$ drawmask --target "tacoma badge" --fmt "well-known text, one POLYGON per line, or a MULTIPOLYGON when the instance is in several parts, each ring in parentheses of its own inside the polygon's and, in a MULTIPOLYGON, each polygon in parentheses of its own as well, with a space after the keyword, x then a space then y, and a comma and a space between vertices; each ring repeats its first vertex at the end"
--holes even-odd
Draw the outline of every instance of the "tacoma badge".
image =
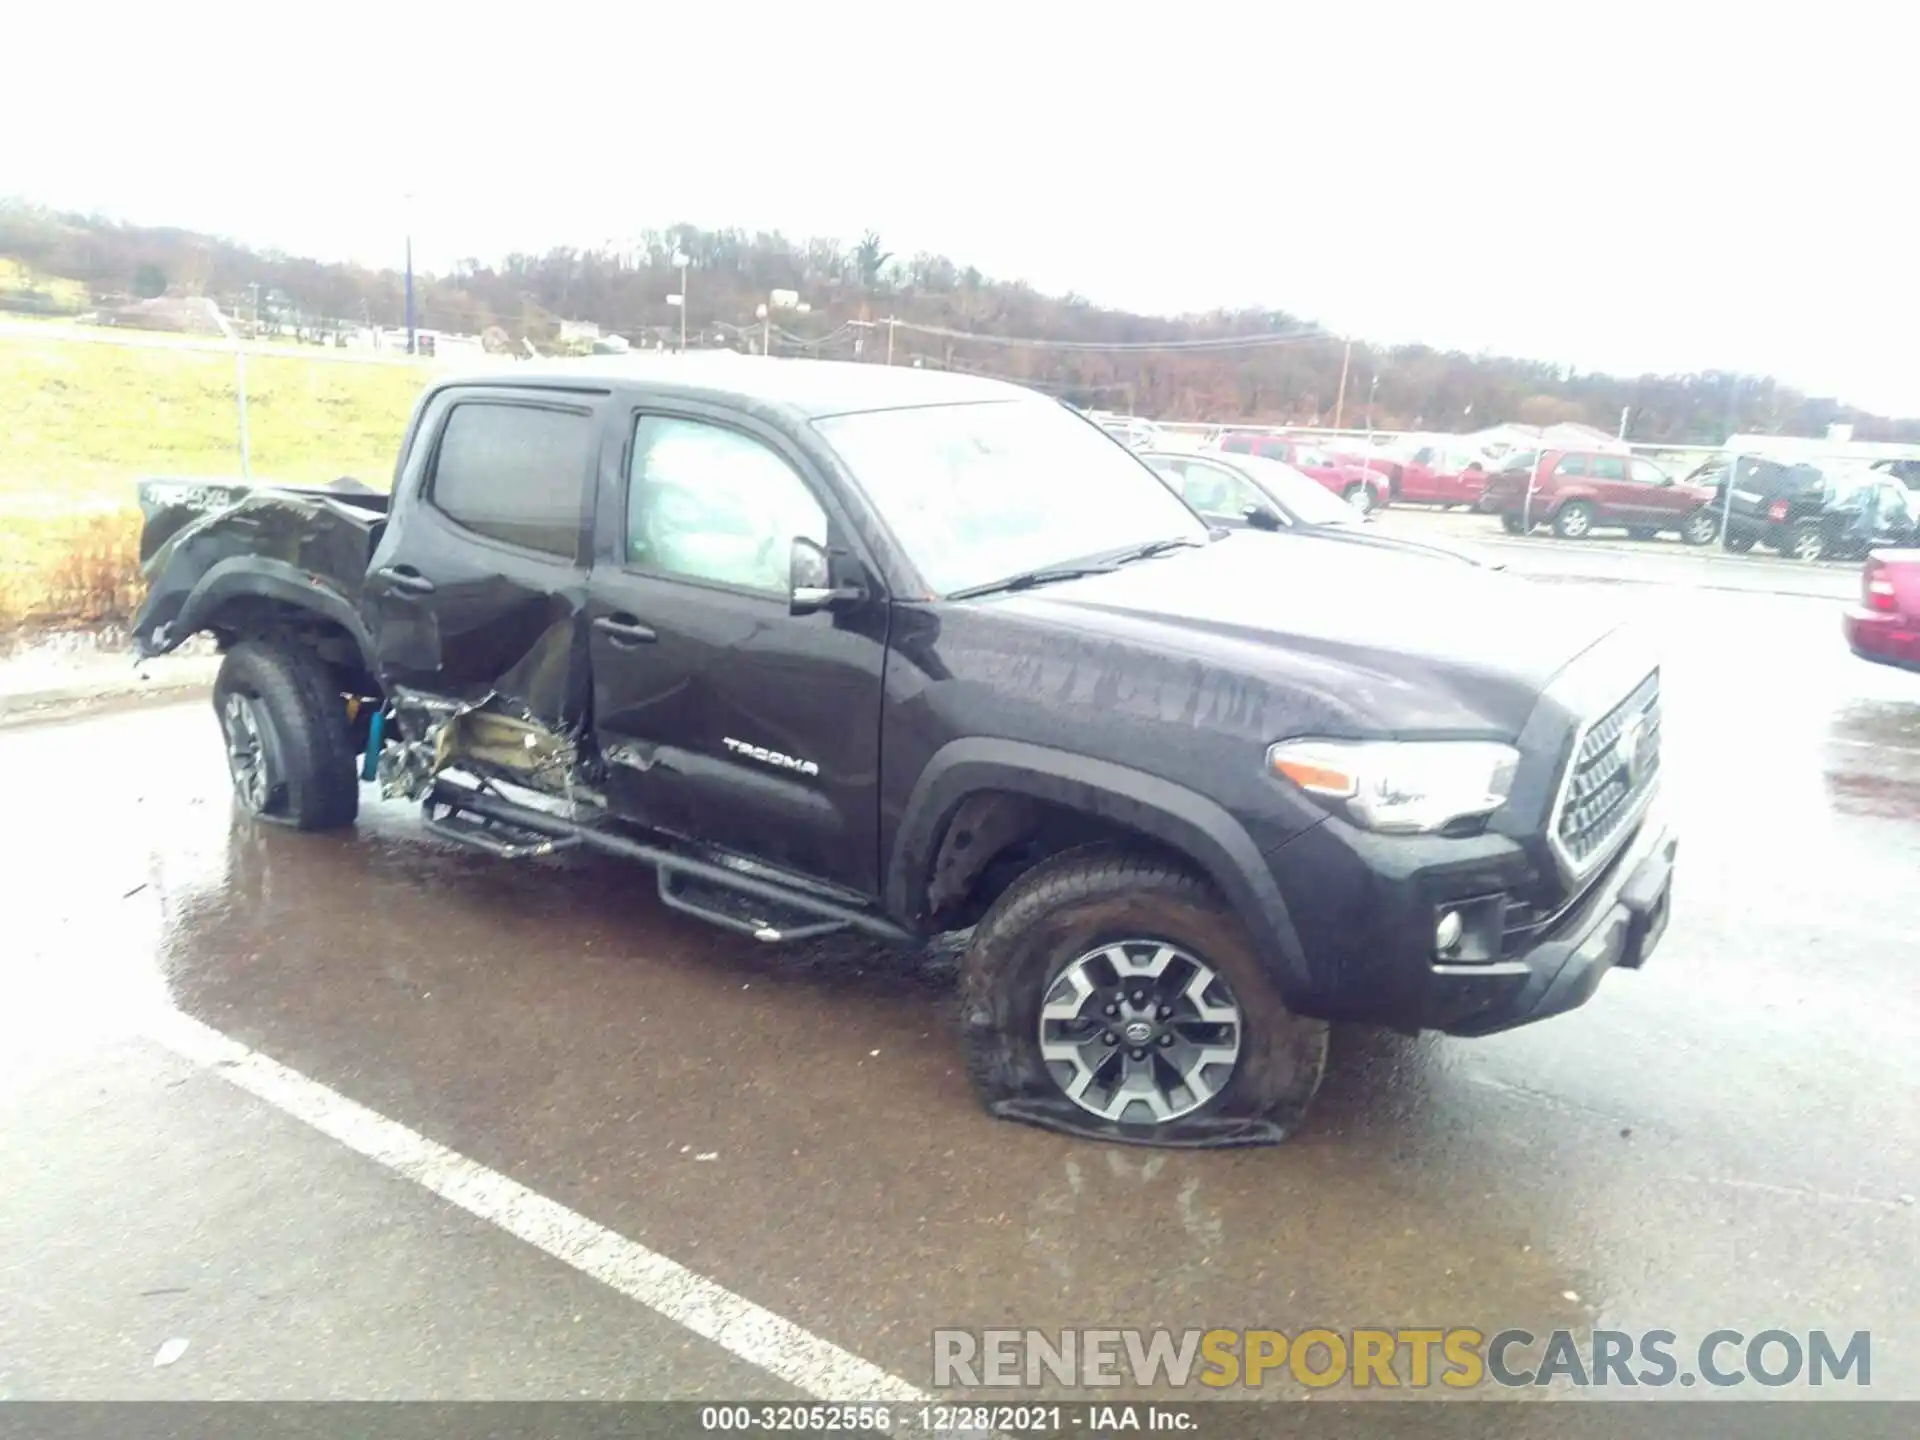
POLYGON ((817 777, 820 772, 816 762, 796 758, 726 736, 722 741, 730 751, 776 767, 787 769, 812 777, 817 777))

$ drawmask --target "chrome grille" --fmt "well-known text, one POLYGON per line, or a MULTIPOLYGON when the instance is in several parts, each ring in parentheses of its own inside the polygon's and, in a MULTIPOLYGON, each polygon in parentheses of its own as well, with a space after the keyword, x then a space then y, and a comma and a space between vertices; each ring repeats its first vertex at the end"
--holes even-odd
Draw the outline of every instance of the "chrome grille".
POLYGON ((1560 793, 1553 838, 1563 861, 1578 875, 1589 869, 1633 820, 1657 782, 1661 763, 1659 671, 1655 670, 1619 704, 1583 732, 1571 761, 1560 793))

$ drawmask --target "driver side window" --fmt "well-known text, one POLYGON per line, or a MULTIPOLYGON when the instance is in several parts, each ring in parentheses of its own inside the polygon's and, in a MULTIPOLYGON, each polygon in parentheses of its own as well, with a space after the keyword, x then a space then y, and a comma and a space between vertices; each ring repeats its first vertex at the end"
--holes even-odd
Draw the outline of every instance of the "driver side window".
POLYGON ((675 417, 641 416, 636 425, 629 472, 624 559, 628 569, 785 595, 788 589, 791 541, 798 536, 827 544, 827 516, 803 480, 787 461, 757 439, 717 424, 675 417))

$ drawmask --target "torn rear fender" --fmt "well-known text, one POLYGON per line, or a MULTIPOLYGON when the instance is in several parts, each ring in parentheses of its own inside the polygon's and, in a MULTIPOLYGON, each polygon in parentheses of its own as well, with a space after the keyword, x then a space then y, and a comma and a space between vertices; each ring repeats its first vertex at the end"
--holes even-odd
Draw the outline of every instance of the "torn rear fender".
POLYGON ((357 607, 366 566, 385 521, 388 498, 347 481, 330 488, 272 488, 230 483, 149 479, 137 487, 144 522, 139 556, 148 594, 133 625, 133 646, 143 657, 166 653, 207 625, 224 605, 241 596, 261 596, 310 610, 342 625, 370 652, 357 607))

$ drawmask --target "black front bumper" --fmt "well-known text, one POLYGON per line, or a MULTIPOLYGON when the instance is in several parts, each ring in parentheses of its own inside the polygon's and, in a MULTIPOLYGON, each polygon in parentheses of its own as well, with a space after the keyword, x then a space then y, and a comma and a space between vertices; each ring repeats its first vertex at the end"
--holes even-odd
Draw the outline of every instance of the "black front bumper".
POLYGON ((1569 911, 1551 924, 1523 954, 1486 966, 1433 966, 1436 983, 1432 988, 1439 1028, 1456 1035, 1485 1035, 1524 1025, 1575 1009, 1590 999, 1609 970, 1640 968, 1662 940, 1669 919, 1677 837, 1657 816, 1648 816, 1628 849, 1569 911))
POLYGON ((1522 844, 1493 835, 1463 840, 1365 835, 1332 820, 1271 856, 1305 956, 1308 985, 1291 1000, 1297 1010, 1326 1018, 1464 1035, 1490 1034, 1556 1015, 1583 1005, 1611 969, 1640 967, 1664 934, 1678 840, 1660 817, 1656 800, 1619 851, 1573 897, 1541 905, 1542 867, 1522 844), (1469 916, 1470 954, 1441 959, 1434 950, 1436 921, 1449 909, 1469 916))

